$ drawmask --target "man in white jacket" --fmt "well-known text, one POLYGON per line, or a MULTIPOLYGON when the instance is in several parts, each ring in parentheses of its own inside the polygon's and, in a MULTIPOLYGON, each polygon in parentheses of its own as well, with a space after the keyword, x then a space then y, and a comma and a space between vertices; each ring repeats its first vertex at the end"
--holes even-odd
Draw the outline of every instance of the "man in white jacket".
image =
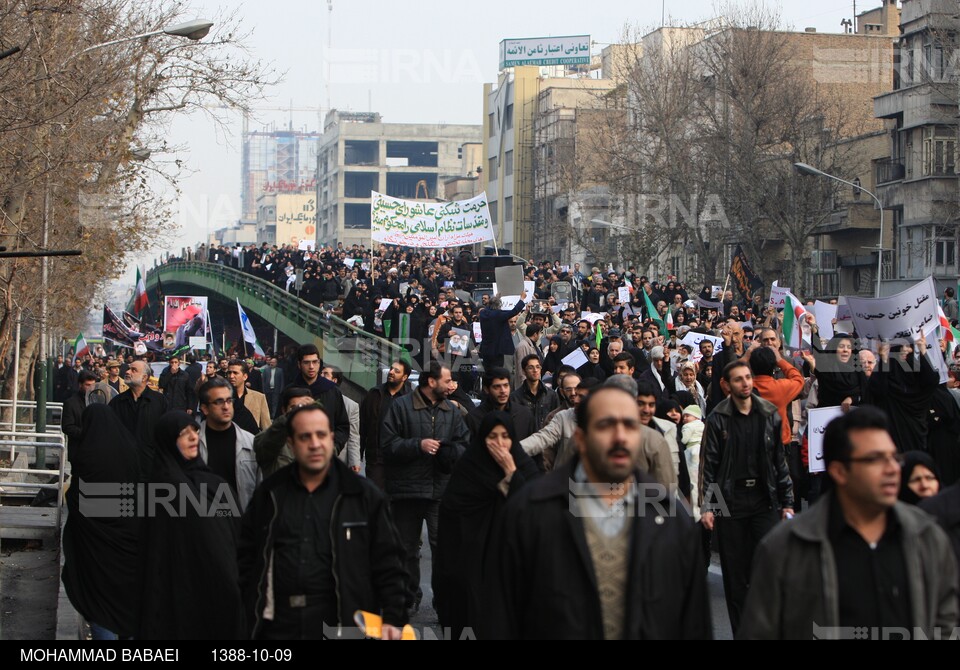
POLYGON ((199 455, 214 473, 224 478, 236 493, 241 511, 245 510, 262 478, 257 464, 253 447, 254 436, 234 423, 234 389, 228 381, 220 377, 214 377, 200 387, 198 394, 204 420, 201 424, 199 438, 199 455))
MULTIPOLYGON (((551 421, 540 431, 522 441, 521 446, 527 454, 533 456, 543 453, 545 467, 549 470, 562 466, 577 452, 573 436, 576 430, 575 407, 556 413, 551 421)), ((665 486, 676 486, 677 480, 674 469, 670 465, 668 446, 662 436, 653 429, 643 426, 641 430, 641 451, 639 465, 642 470, 665 486)), ((625 375, 616 375, 605 382, 602 386, 618 386, 636 395, 636 382, 625 375)), ((574 402, 578 404, 584 400, 594 388, 599 388, 594 380, 584 380, 578 387, 574 402)))
MULTIPOLYGON (((359 404, 344 394, 343 401, 350 421, 350 436, 347 441, 345 447, 337 456, 356 473, 360 473, 361 469, 359 410, 359 404)), ((340 388, 344 377, 342 370, 334 366, 326 366, 322 369, 321 376, 333 382, 340 388)))

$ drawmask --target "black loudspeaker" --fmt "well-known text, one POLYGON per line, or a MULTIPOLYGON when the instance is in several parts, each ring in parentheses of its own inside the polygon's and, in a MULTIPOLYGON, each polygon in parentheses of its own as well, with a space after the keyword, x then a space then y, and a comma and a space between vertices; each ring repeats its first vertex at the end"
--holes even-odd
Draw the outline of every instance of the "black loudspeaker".
POLYGON ((479 280, 479 261, 475 260, 467 261, 468 269, 468 273, 465 281, 472 283, 477 283, 479 280))
POLYGON ((510 256, 482 256, 478 258, 479 268, 479 277, 478 281, 482 283, 491 283, 496 281, 495 270, 500 267, 505 267, 513 265, 515 260, 510 256))

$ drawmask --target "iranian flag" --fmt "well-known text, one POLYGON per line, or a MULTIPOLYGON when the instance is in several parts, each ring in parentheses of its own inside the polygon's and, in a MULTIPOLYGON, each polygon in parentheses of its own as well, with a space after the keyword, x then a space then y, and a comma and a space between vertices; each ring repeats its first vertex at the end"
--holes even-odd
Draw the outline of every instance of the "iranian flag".
POLYGON ((783 333, 787 346, 796 349, 800 349, 804 341, 810 344, 811 340, 810 330, 807 321, 808 312, 799 299, 790 292, 786 292, 783 316, 783 333))
POLYGON ((667 331, 667 326, 661 318, 653 303, 645 289, 640 289, 643 294, 648 317, 658 325, 661 333, 665 335, 667 331))
POLYGON ((74 343, 74 360, 81 358, 90 353, 90 348, 82 333, 80 333, 74 343))
POLYGON ((668 331, 674 331, 675 327, 674 322, 672 310, 668 308, 666 318, 666 326, 668 331))
POLYGON ((139 315, 148 305, 148 299, 146 291, 145 283, 141 275, 139 267, 137 268, 136 285, 136 294, 134 306, 134 314, 139 315))
POLYGON ((953 352, 960 342, 960 330, 953 328, 943 311, 942 307, 938 306, 939 318, 941 334, 941 338, 947 341, 948 352, 953 352))

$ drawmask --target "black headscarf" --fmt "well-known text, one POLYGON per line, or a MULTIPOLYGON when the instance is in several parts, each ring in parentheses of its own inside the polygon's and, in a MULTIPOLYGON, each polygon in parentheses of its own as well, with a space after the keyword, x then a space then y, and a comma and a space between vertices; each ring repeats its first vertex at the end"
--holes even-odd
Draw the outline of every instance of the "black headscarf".
POLYGON ((866 394, 867 378, 859 366, 858 351, 854 348, 850 360, 846 363, 841 362, 836 352, 841 342, 845 340, 854 342, 853 338, 847 337, 835 337, 828 346, 828 351, 816 357, 817 365, 814 373, 818 382, 818 397, 820 406, 825 407, 840 406, 847 397, 853 399, 855 405, 859 405, 866 394))
POLYGON ((159 505, 149 511, 145 525, 142 612, 139 639, 238 639, 242 630, 237 553, 239 516, 230 517, 228 507, 238 513, 238 506, 226 481, 211 471, 200 457, 188 460, 183 457, 175 442, 186 427, 196 425, 192 417, 180 411, 166 413, 157 424, 156 433, 158 452, 150 485, 173 485, 174 497, 169 506, 159 505), (207 509, 198 511, 195 501, 199 501, 207 509), (214 501, 221 513, 214 513, 214 501))
POLYGON ((134 490, 124 491, 122 485, 135 486, 139 478, 137 441, 124 426, 114 411, 105 405, 96 404, 85 408, 81 418, 82 431, 79 440, 71 440, 69 452, 72 475, 66 498, 69 513, 63 535, 64 564, 62 580, 71 603, 84 618, 124 637, 132 637, 137 633, 139 606, 139 574, 138 555, 140 522, 134 515, 122 516, 121 503, 134 500, 134 490), (107 485, 118 489, 112 497, 92 490, 90 484, 107 485), (116 514, 110 514, 110 505, 116 506, 116 514))
POLYGON ((210 496, 214 496, 220 483, 224 481, 221 477, 212 472, 200 456, 191 460, 185 459, 176 444, 181 432, 190 425, 199 430, 199 427, 194 418, 182 411, 174 411, 166 413, 159 421, 155 431, 158 445, 158 460, 151 481, 161 481, 167 483, 187 483, 196 495, 200 493, 200 484, 207 484, 206 493, 210 496))
POLYGON ((940 475, 936 464, 931 456, 925 452, 917 451, 910 451, 904 455, 904 464, 901 469, 901 486, 899 495, 899 499, 903 502, 913 505, 917 505, 922 499, 910 489, 908 483, 914 469, 918 466, 925 466, 940 482, 940 475))
POLYGON ((672 409, 677 410, 682 416, 683 408, 675 398, 658 400, 655 414, 656 418, 667 421, 675 425, 679 425, 675 420, 669 417, 667 413, 672 409))
POLYGON ((472 514, 496 501, 496 496, 503 497, 498 488, 499 483, 504 477, 503 471, 490 454, 486 446, 486 438, 495 427, 502 425, 507 429, 512 441, 510 453, 517 468, 515 475, 519 474, 526 479, 536 477, 539 471, 536 465, 520 446, 512 419, 508 413, 496 411, 488 414, 484 417, 468 448, 457 464, 443 499, 443 505, 452 511, 466 515, 472 514))
POLYGON ((484 580, 493 559, 489 554, 499 532, 503 508, 508 500, 498 488, 505 475, 486 447, 486 439, 496 426, 504 426, 512 439, 510 452, 517 468, 510 481, 509 491, 511 495, 540 474, 536 464, 520 447, 511 417, 503 412, 491 412, 483 418, 468 449, 456 464, 440 506, 438 548, 434 566, 435 602, 442 626, 452 628, 452 639, 458 639, 464 627, 475 627, 481 624, 480 617, 484 580))

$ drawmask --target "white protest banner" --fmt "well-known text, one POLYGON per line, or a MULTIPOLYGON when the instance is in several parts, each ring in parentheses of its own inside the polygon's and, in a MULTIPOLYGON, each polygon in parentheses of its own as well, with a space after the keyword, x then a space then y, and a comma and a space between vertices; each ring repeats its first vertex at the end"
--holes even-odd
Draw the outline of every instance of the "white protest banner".
POLYGON ((533 299, 536 289, 536 282, 532 281, 524 281, 524 291, 527 293, 528 301, 533 299))
POLYGON ((561 361, 563 365, 568 365, 572 367, 576 370, 589 362, 588 358, 580 347, 577 347, 574 351, 564 358, 561 361))
POLYGON ((722 286, 716 285, 712 285, 711 290, 711 297, 716 298, 720 297, 723 290, 722 286))
POLYGON ((298 251, 315 251, 316 244, 315 240, 311 240, 301 239, 298 243, 298 251))
POLYGON ((867 299, 851 297, 846 298, 857 334, 862 339, 913 340, 917 338, 921 331, 929 337, 939 325, 937 293, 932 276, 907 290, 892 297, 873 299, 867 299))
POLYGON ((778 286, 778 282, 774 282, 771 288, 771 295, 769 305, 778 310, 784 309, 786 300, 786 295, 791 292, 792 289, 778 286))
POLYGON ((854 332, 854 326, 850 309, 846 297, 842 296, 838 300, 837 323, 834 329, 837 332, 849 334, 854 332))
POLYGON ((472 328, 475 342, 479 345, 482 341, 482 334, 481 325, 478 321, 472 324, 472 328))
POLYGON ((701 356, 699 346, 702 341, 707 340, 713 343, 715 355, 723 351, 723 338, 695 332, 688 332, 685 337, 680 340, 680 344, 685 344, 691 348, 695 362, 700 360, 701 356))
POLYGON ((631 300, 630 287, 618 287, 618 299, 621 304, 629 304, 631 300))
POLYGON ((387 298, 380 300, 379 311, 384 312, 388 310, 392 303, 392 299, 387 298))
POLYGON ((834 329, 833 320, 837 318, 839 306, 826 303, 820 301, 816 301, 814 306, 811 310, 817 322, 819 328, 820 338, 830 340, 834 337, 834 329))
POLYGON ((559 305, 555 305, 557 306, 553 306, 549 309, 555 314, 559 314, 563 311, 563 307, 559 305))
POLYGON ((842 409, 837 407, 811 409, 808 413, 808 446, 809 470, 811 474, 825 472, 826 468, 823 455, 823 441, 824 433, 829 423, 843 415, 842 409))
POLYGON ((204 351, 207 347, 207 342, 206 337, 203 336, 199 337, 189 337, 189 345, 191 349, 199 351, 204 351))
POLYGON ((354 267, 356 260, 351 258, 345 258, 343 262, 345 266, 351 269, 354 267))
POLYGON ((581 316, 581 320, 585 320, 589 321, 592 327, 597 321, 604 320, 604 315, 602 314, 587 312, 582 312, 581 316))
POLYGON ((371 211, 371 233, 373 241, 402 246, 421 248, 437 248, 465 246, 495 239, 486 194, 465 201, 435 203, 404 200, 373 192, 371 211))

